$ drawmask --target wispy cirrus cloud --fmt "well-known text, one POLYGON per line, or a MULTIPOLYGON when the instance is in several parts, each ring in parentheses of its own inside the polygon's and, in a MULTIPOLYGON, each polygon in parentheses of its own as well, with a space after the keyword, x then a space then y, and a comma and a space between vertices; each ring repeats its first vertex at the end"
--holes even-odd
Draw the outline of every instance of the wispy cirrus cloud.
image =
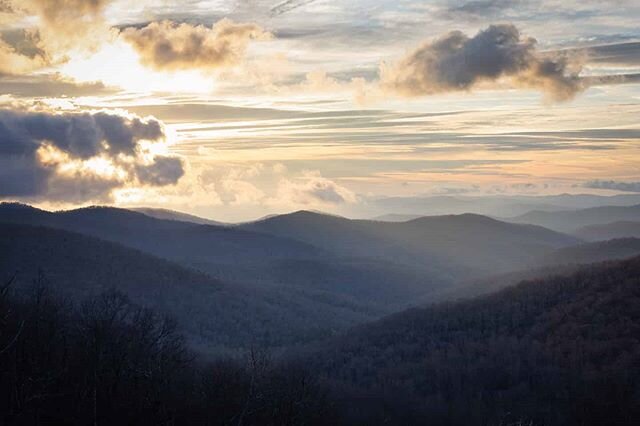
POLYGON ((278 16, 296 9, 311 3, 315 2, 317 0, 286 0, 277 4, 270 9, 271 16, 278 16))

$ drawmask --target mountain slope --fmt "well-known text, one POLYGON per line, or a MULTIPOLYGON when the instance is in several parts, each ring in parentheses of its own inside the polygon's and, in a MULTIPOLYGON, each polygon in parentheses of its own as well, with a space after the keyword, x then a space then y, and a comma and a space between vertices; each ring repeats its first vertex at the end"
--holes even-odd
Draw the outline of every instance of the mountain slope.
POLYGON ((509 222, 534 224, 552 229, 561 232, 573 233, 578 229, 582 227, 609 223, 617 221, 640 221, 640 204, 630 206, 610 206, 598 207, 576 210, 552 212, 540 211, 532 211, 523 215, 509 219, 509 222))
POLYGON ((141 207, 139 208, 131 208, 130 210, 138 212, 157 219, 173 220, 198 224, 205 225, 224 226, 224 223, 177 211, 158 208, 153 208, 141 207))
POLYGON ((115 242, 209 273, 226 282, 242 283, 246 288, 268 289, 286 300, 292 293, 306 301, 302 305, 310 309, 311 302, 321 300, 320 311, 324 304, 346 305, 359 312, 364 309, 369 316, 392 313, 451 290, 462 279, 521 269, 544 254, 561 247, 575 244, 577 239, 538 227, 506 223, 476 215, 429 217, 402 223, 388 223, 354 220, 308 212, 277 216, 249 224, 222 227, 153 218, 141 213, 122 209, 98 207, 51 213, 22 205, 4 204, 0 207, 0 222, 23 223, 67 230, 115 242))
POLYGON ((26 287, 42 271, 52 286, 73 299, 80 300, 111 288, 118 288, 139 304, 149 306, 176 317, 193 344, 204 350, 235 349, 252 345, 279 346, 309 341, 376 317, 365 306, 331 295, 311 299, 312 294, 268 288, 251 287, 223 282, 172 263, 120 245, 90 237, 61 230, 13 224, 0 224, 0 278, 17 274, 19 282, 26 287))
POLYGON ((52 213, 27 206, 14 204, 2 204, 0 208, 0 222, 38 225, 67 230, 115 242, 207 272, 225 281, 240 282, 246 286, 259 289, 267 287, 282 294, 278 297, 289 298, 291 293, 302 295, 308 302, 304 306, 310 307, 309 302, 315 300, 338 305, 347 303, 361 310, 362 306, 378 315, 405 308, 416 299, 453 283, 448 276, 419 266, 409 268, 387 261, 346 258, 297 240, 234 226, 213 226, 153 218, 140 213, 122 209, 98 207, 52 213))
POLYGON ((369 219, 373 221, 390 222, 405 222, 416 219, 422 217, 422 215, 400 214, 384 214, 386 215, 377 216, 369 219))
POLYGON ((629 260, 585 267, 573 274, 526 282, 491 295, 468 301, 410 310, 355 329, 314 354, 317 371, 334 384, 334 391, 363 424, 396 424, 467 425, 471 424, 634 425, 640 418, 640 257, 629 260))
POLYGON ((92 207, 60 212, 50 212, 23 205, 11 204, 1 204, 0 209, 0 222, 46 226, 80 233, 119 243, 159 256, 186 263, 198 263, 236 261, 241 257, 247 263, 294 257, 314 256, 318 254, 318 249, 302 243, 269 235, 254 233, 226 227, 203 225, 173 220, 158 219, 141 213, 128 210, 108 207, 92 207))
POLYGON ((640 255, 640 239, 636 238, 622 238, 605 241, 601 241, 581 244, 574 246, 559 249, 549 254, 542 256, 538 264, 542 266, 551 265, 574 264, 585 264, 627 258, 640 255))
POLYGON ((246 230, 271 234, 304 242, 343 256, 381 258, 402 264, 417 265, 457 275, 466 270, 484 271, 509 270, 517 269, 544 252, 577 243, 578 239, 539 227, 501 222, 484 216, 470 214, 426 217, 398 223, 346 219, 302 211, 287 215, 283 215, 241 226, 246 230))

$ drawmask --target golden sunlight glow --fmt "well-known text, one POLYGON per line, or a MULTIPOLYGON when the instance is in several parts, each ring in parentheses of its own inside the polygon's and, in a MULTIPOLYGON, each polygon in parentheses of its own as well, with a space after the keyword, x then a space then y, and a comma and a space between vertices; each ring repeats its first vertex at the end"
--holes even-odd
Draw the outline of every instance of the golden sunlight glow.
POLYGON ((120 88, 126 91, 136 92, 193 93, 209 93, 213 90, 215 85, 214 76, 206 75, 199 71, 159 72, 151 70, 140 64, 138 55, 129 45, 118 38, 105 44, 95 53, 88 57, 74 56, 58 70, 63 74, 80 82, 88 82, 101 81, 106 85, 120 88))
POLYGON ((107 158, 101 157, 93 157, 87 160, 73 159, 66 153, 55 147, 49 144, 44 144, 37 152, 39 161, 43 164, 55 167, 58 174, 65 176, 72 176, 78 173, 85 175, 91 175, 105 178, 122 180, 126 179, 127 175, 126 171, 107 158))

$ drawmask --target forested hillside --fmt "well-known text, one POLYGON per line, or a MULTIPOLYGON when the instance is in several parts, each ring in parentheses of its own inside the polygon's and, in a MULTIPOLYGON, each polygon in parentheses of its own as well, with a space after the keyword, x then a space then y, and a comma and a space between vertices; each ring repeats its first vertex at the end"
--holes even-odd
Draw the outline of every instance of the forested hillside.
POLYGON ((24 386, 30 380, 45 380, 19 396, 12 396, 10 388, 3 388, 11 419, 22 418, 22 407, 29 406, 28 414, 54 419, 53 407, 71 402, 50 392, 56 386, 81 402, 76 418, 87 420, 97 404, 104 419, 129 421, 140 416, 171 422, 181 417, 210 416, 209 407, 218 407, 225 420, 202 419, 201 424, 239 423, 276 424, 283 418, 298 425, 301 418, 320 424, 420 424, 444 425, 493 424, 569 425, 632 424, 638 419, 640 360, 640 258, 585 267, 578 264, 638 254, 638 240, 632 238, 590 243, 537 226, 506 223, 478 215, 427 217, 400 223, 358 221, 308 212, 278 216, 239 226, 202 225, 180 220, 167 220, 121 209, 93 208, 53 213, 11 203, 0 207, 0 279, 13 282, 2 298, 11 302, 4 307, 0 354, 13 354, 9 369, 2 370, 12 386, 24 386), (77 334, 89 319, 107 312, 115 312, 110 330, 116 350, 99 349, 105 361, 87 360, 93 334, 77 334), (230 363, 217 364, 212 386, 230 390, 230 398, 194 378, 208 368, 190 360, 189 350, 200 360, 232 356, 230 363), (96 381, 132 390, 136 407, 108 390, 93 399, 85 393, 96 389, 96 381), (38 294, 56 294, 55 310, 44 312, 38 294), (38 350, 51 345, 52 357, 43 360, 23 351, 38 350), (161 401, 167 408, 151 417, 149 400, 161 401), (278 360, 269 371, 256 367, 272 356, 278 360), (176 370, 165 386, 160 379, 167 369, 176 370), (68 367, 77 361, 85 365, 76 376, 68 367), (86 381, 95 368, 103 369, 92 384, 86 381), (43 394, 46 402, 35 406, 29 398, 43 394), (251 354, 248 364, 238 363, 241 354, 251 354), (425 306, 379 318, 409 306, 425 306), (104 413, 122 407, 124 417, 104 413), (41 335, 44 324, 51 324, 46 338, 41 335), (44 318, 34 321, 33 308, 44 318), (283 404, 297 405, 282 413, 283 404), (166 336, 169 347, 158 346, 166 336), (130 371, 121 378, 116 369, 130 371), (528 281, 502 289, 524 278, 528 281), (192 406, 181 395, 190 395, 192 406), (175 322, 161 319, 168 314, 175 322))
POLYGON ((470 214, 424 217, 404 222, 389 222, 353 220, 310 212, 302 211, 290 214, 278 216, 242 226, 245 230, 264 233, 296 240, 345 256, 380 258, 408 265, 418 264, 442 273, 448 272, 458 278, 470 274, 515 270, 527 265, 532 259, 546 252, 578 242, 576 238, 533 225, 522 225, 502 222, 483 216, 470 214))
POLYGON ((585 264, 632 257, 640 254, 640 239, 636 238, 619 238, 606 241, 601 241, 579 244, 575 246, 567 247, 559 249, 551 253, 544 255, 540 258, 538 263, 542 266, 551 265, 574 264, 585 264))
POLYGON ((243 358, 220 358, 213 362, 202 362, 188 349, 174 322, 152 310, 140 307, 118 291, 107 291, 73 304, 39 280, 26 292, 15 292, 14 283, 10 280, 0 284, 0 425, 165 425, 178 424, 201 425, 323 425, 335 422, 326 393, 305 370, 292 365, 275 365, 265 351, 248 350, 243 358))
POLYGON ((223 226, 226 224, 208 219, 203 218, 189 214, 166 209, 140 207, 142 208, 136 208, 130 209, 158 219, 173 220, 205 225, 223 226))
POLYGON ((154 311, 139 306, 118 291, 108 290, 76 302, 62 297, 42 275, 24 289, 17 288, 18 283, 7 279, 0 289, 0 422, 8 424, 152 424, 338 425, 411 424, 448 425, 636 425, 640 416, 640 257, 625 261, 584 267, 577 272, 519 284, 497 293, 464 302, 446 303, 403 312, 353 330, 337 338, 296 351, 275 361, 265 350, 250 348, 240 357, 199 361, 183 342, 178 324, 154 311))
POLYGON ((632 425, 640 421, 640 264, 640 257, 629 260, 585 267, 573 274, 526 282, 491 295, 469 301, 442 304, 421 309, 414 309, 356 329, 322 350, 315 365, 318 373, 326 377, 344 400, 352 421, 362 424, 498 425, 503 424, 560 425, 632 425))

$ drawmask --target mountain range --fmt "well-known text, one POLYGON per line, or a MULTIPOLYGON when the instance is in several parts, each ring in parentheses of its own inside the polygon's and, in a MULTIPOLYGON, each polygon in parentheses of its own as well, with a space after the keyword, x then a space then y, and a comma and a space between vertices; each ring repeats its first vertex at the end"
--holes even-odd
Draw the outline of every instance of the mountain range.
POLYGON ((255 344, 276 348, 303 344, 338 333, 346 329, 416 305, 486 293, 514 283, 507 276, 518 277, 521 270, 539 271, 554 266, 618 258, 638 253, 636 240, 622 240, 603 244, 586 244, 577 238, 535 225, 509 223, 476 214, 433 216, 392 223, 368 220, 357 220, 307 211, 269 217, 257 221, 235 225, 216 225, 197 218, 167 211, 138 209, 134 211, 109 207, 91 207, 67 211, 51 212, 24 205, 7 203, 0 205, 0 225, 4 235, 0 273, 9 276, 18 271, 23 283, 30 283, 41 269, 51 284, 77 299, 114 287, 130 295, 136 303, 146 303, 179 319, 192 344, 205 350, 232 351, 255 344))
MULTIPOLYGON (((631 237, 611 239, 579 238, 588 230, 625 232, 633 226, 611 222, 612 215, 633 215, 638 206, 620 206, 531 213, 519 218, 574 230, 572 235, 535 224, 510 222, 475 214, 428 216, 398 221, 358 220, 306 211, 267 217, 250 223, 219 224, 173 211, 98 207, 52 212, 20 204, 0 204, 0 373, 14 385, 0 387, 2 394, 11 395, 17 385, 30 398, 42 398, 27 414, 20 411, 23 403, 10 403, 12 416, 43 412, 53 419, 60 402, 70 407, 79 399, 89 408, 97 391, 103 407, 111 403, 128 408, 111 418, 127 419, 128 413, 156 413, 156 402, 196 417, 224 414, 225 424, 247 415, 247 424, 284 424, 304 423, 300 419, 313 419, 313 424, 360 425, 366 424, 497 425, 630 425, 640 418, 640 339, 640 239, 631 237), (96 359, 91 350, 105 332, 111 339, 96 359), (131 411, 130 399, 117 392, 117 384, 125 383, 138 409, 131 411), (92 380, 114 385, 103 393, 92 380), (71 367, 79 358, 84 363, 79 371, 71 367), (64 388, 68 398, 50 392, 64 388), (50 347, 57 360, 46 358, 50 347)), ((77 418, 90 418, 90 410, 76 413, 77 418)))
POLYGON ((537 210, 518 216, 508 219, 511 222, 533 224, 546 227, 561 232, 572 233, 579 232, 580 228, 588 226, 607 224, 612 222, 625 221, 640 221, 640 204, 629 206, 602 206, 584 209, 553 212, 541 211, 537 210))
POLYGON ((580 228, 573 233, 576 237, 589 241, 599 241, 612 239, 629 237, 640 238, 640 221, 618 221, 616 222, 591 225, 580 228))
POLYGON ((463 194, 399 197, 388 197, 369 200, 366 206, 360 214, 364 217, 373 217, 388 221, 389 215, 393 221, 395 215, 400 217, 407 216, 414 217, 438 215, 472 213, 501 218, 507 218, 522 215, 534 210, 553 212, 568 210, 575 210, 603 206, 627 206, 640 204, 640 194, 625 194, 610 196, 587 194, 534 195, 530 196, 522 195, 493 195, 475 196, 468 193, 463 194))

